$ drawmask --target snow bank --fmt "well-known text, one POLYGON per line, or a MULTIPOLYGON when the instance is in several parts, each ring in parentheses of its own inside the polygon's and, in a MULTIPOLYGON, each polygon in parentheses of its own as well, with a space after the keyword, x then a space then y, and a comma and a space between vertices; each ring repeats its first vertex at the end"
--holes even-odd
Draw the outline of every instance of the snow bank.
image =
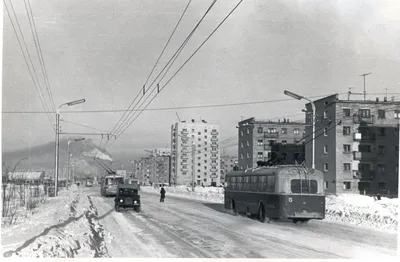
MULTIPOLYGON (((379 201, 375 201, 373 197, 358 195, 346 195, 334 196, 328 195, 326 198, 326 220, 344 222, 342 223, 367 227, 375 229, 391 231, 397 231, 398 217, 398 199, 383 198, 379 201)), ((191 187, 183 186, 178 186, 174 187, 165 187, 168 196, 168 195, 191 199, 199 200, 216 203, 224 203, 224 188, 208 187, 204 188, 200 187, 195 187, 195 192, 192 192, 191 187)), ((155 189, 151 187, 142 187, 142 190, 146 192, 159 192, 159 189, 155 189)))
POLYGON ((98 149, 96 148, 89 152, 83 152, 83 155, 89 157, 95 157, 99 158, 103 160, 109 161, 113 161, 113 160, 109 155, 105 154, 98 149))
POLYGON ((374 228, 393 231, 397 231, 398 219, 398 199, 383 198, 379 201, 377 201, 372 197, 360 195, 340 195, 338 196, 327 196, 326 201, 326 219, 352 224, 374 228))
POLYGON ((72 190, 66 191, 42 206, 38 208, 28 221, 12 226, 8 228, 2 229, 2 239, 3 255, 6 257, 34 257, 38 258, 55 257, 61 258, 84 257, 107 257, 107 252, 104 242, 104 231, 95 218, 97 217, 97 212, 88 196, 80 191, 76 186, 72 186, 72 190))

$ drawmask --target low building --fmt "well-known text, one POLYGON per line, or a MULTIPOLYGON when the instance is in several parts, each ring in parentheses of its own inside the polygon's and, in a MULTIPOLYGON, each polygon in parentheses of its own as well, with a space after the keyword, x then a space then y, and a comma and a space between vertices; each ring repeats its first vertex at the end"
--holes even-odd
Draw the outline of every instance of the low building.
POLYGON ((45 172, 43 171, 27 171, 25 172, 9 172, 8 174, 8 178, 9 182, 13 183, 22 184, 28 183, 31 184, 43 184, 44 182, 45 172))

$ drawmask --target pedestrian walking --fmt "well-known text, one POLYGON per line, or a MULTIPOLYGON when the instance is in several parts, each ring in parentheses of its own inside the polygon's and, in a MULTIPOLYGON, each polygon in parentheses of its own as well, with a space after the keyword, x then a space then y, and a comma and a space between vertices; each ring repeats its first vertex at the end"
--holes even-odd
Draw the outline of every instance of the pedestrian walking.
POLYGON ((164 187, 163 185, 160 191, 160 196, 161 194, 160 201, 160 202, 164 202, 166 192, 164 188, 164 187))

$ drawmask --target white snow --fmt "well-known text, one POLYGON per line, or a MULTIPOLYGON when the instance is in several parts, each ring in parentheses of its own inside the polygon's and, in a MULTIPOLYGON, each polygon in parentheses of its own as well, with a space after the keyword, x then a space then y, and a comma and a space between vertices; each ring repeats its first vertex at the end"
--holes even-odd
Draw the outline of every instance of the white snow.
POLYGON ((89 201, 87 195, 83 193, 74 185, 69 191, 65 190, 60 192, 58 197, 50 198, 49 201, 39 206, 31 215, 28 220, 20 222, 9 227, 3 227, 1 232, 3 256, 10 257, 34 257, 38 258, 55 257, 63 258, 70 257, 93 257, 99 253, 106 254, 103 243, 95 243, 95 235, 99 235, 102 239, 102 229, 94 218, 96 211, 89 201), (97 253, 94 248, 98 249, 97 253))
POLYGON ((113 161, 113 160, 109 155, 105 154, 98 149, 96 148, 91 151, 89 152, 83 152, 83 156, 84 155, 88 157, 95 157, 99 158, 103 160, 109 161, 113 161))
MULTIPOLYGON (((380 230, 391 231, 397 231, 398 217, 398 199, 391 199, 383 197, 378 201, 374 200, 374 198, 368 196, 347 194, 338 196, 328 195, 326 198, 326 220, 335 221, 347 224, 357 225, 380 230)), ((183 186, 177 186, 175 187, 165 187, 167 197, 169 195, 189 199, 199 200, 216 203, 224 203, 224 189, 215 187, 195 187, 195 192, 192 192, 191 187, 183 186)), ((156 193, 160 190, 144 186, 140 189, 146 192, 156 193)))

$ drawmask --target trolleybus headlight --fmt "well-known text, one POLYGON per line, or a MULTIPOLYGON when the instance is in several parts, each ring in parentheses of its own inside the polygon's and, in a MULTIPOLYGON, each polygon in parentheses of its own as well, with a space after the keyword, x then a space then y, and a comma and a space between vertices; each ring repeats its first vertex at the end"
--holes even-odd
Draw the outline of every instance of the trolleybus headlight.
POLYGON ((289 197, 288 200, 290 202, 292 202, 293 201, 291 197, 289 197))
POLYGON ((121 204, 123 201, 123 199, 120 199, 121 204))
POLYGON ((137 201, 134 201, 134 204, 137 204, 137 201))

